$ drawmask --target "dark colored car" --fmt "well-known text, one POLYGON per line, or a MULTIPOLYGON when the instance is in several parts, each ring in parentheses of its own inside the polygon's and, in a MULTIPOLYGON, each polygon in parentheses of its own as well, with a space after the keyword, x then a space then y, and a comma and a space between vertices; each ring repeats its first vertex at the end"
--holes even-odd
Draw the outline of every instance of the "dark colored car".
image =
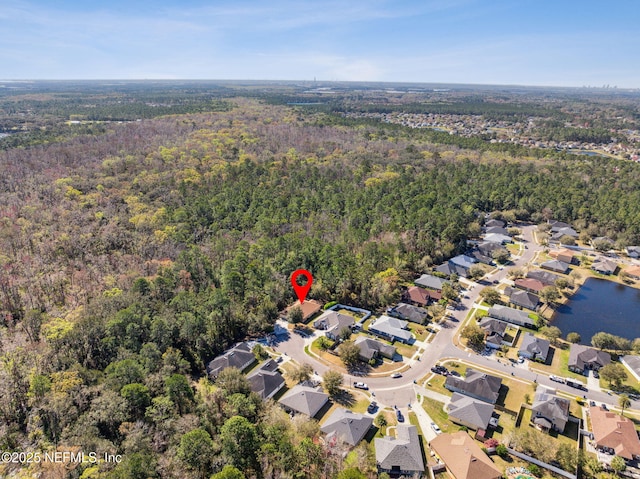
POLYGON ((400 410, 396 410, 396 414, 398 422, 400 422, 400 423, 404 422, 404 418, 400 410))

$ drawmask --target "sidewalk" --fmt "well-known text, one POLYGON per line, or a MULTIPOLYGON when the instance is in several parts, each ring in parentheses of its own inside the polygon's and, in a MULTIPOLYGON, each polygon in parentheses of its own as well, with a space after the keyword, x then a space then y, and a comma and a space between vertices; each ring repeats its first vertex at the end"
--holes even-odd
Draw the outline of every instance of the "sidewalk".
POLYGON ((416 400, 412 409, 415 413, 421 428, 424 437, 427 442, 431 442, 437 435, 433 429, 432 430, 431 424, 433 421, 429 415, 427 414, 422 405, 423 395, 421 395, 420 401, 417 400, 417 396, 418 392, 416 390, 417 386, 414 385, 414 391, 416 394, 416 400))

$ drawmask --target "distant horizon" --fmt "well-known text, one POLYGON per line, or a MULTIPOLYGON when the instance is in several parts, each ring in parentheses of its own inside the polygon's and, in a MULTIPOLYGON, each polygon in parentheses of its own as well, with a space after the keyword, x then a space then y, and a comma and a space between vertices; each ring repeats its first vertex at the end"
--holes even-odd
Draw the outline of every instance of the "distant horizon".
POLYGON ((572 87, 616 85, 619 89, 640 89, 640 40, 636 23, 639 6, 632 0, 597 1, 507 0, 360 0, 319 0, 315 1, 275 0, 267 3, 254 0, 135 0, 96 0, 92 2, 60 0, 54 4, 44 0, 6 0, 0 3, 0 61, 6 78, 54 80, 125 79, 149 80, 216 79, 258 79, 321 78, 325 81, 354 81, 572 87))
POLYGON ((582 90, 587 89, 611 91, 619 90, 624 91, 640 91, 640 87, 620 87, 616 85, 570 85, 536 84, 494 83, 475 83, 438 81, 368 80, 334 80, 312 79, 262 79, 240 78, 121 78, 15 78, 13 79, 0 79, 0 84, 7 83, 65 82, 163 82, 167 83, 180 82, 214 82, 241 83, 245 82, 256 83, 282 83, 301 84, 306 83, 329 84, 400 85, 420 85, 454 87, 490 87, 513 88, 549 89, 561 89, 582 90))

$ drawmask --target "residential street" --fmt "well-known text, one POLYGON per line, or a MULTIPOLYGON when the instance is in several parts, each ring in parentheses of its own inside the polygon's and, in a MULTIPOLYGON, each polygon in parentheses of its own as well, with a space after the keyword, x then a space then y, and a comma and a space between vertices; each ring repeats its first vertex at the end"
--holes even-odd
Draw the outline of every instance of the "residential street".
MULTIPOLYGON (((370 393, 380 405, 400 407, 405 415, 408 411, 408 404, 417 402, 416 388, 423 394, 442 401, 437 393, 430 394, 428 388, 412 387, 414 381, 418 381, 431 373, 430 369, 437 361, 450 360, 461 361, 468 365, 494 370, 498 374, 508 378, 513 375, 522 380, 533 381, 567 393, 573 396, 586 396, 587 399, 617 407, 617 397, 591 389, 587 392, 552 381, 546 376, 530 370, 525 366, 514 364, 503 359, 499 362, 494 356, 486 357, 469 350, 461 349, 453 344, 453 338, 475 302, 479 299, 479 291, 488 284, 505 280, 508 269, 515 267, 521 267, 532 261, 537 253, 544 248, 533 241, 534 226, 526 226, 521 229, 526 247, 508 268, 496 269, 482 280, 481 284, 464 281, 470 286, 460 301, 462 307, 449 312, 450 318, 426 347, 419 360, 407 360, 411 368, 402 372, 401 378, 367 376, 366 378, 345 374, 345 385, 349 386, 358 380, 368 383, 370 393)), ((293 333, 288 340, 279 344, 277 350, 283 352, 299 363, 309 363, 320 376, 331 367, 305 353, 305 345, 310 345, 320 332, 316 332, 313 337, 305 338, 293 333)), ((429 421, 427 414, 418 416, 421 421, 429 421)), ((640 404, 633 400, 632 407, 637 408, 640 404)))

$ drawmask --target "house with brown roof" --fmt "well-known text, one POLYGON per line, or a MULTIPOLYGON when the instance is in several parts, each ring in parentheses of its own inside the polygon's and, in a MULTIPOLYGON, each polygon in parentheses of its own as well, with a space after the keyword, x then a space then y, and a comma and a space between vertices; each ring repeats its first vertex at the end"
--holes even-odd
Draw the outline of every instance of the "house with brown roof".
POLYGON ((636 432, 633 422, 629 419, 618 414, 604 409, 600 407, 590 407, 591 424, 594 437, 594 442, 597 449, 617 455, 628 461, 636 459, 640 459, 640 441, 636 432))
POLYGON ((307 322, 316 314, 321 311, 322 307, 321 303, 315 300, 311 299, 307 299, 301 304, 299 300, 289 306, 284 310, 283 315, 283 319, 288 319, 289 314, 292 309, 297 307, 301 309, 303 318, 303 322, 307 322))
POLYGON ((635 280, 640 280, 640 266, 634 266, 627 268, 625 271, 629 277, 635 280))
POLYGON ((536 279, 530 278, 519 278, 514 281, 515 287, 538 295, 546 285, 542 282, 536 279))
POLYGON ((572 264, 575 256, 573 251, 565 248, 566 249, 554 250, 549 252, 549 255, 556 260, 561 261, 565 263, 572 264))
POLYGON ((502 476, 502 472, 484 452, 476 442, 464 430, 449 434, 440 434, 430 442, 430 447, 435 454, 445 465, 448 473, 454 479, 497 479, 502 476))
POLYGON ((403 302, 416 306, 427 306, 431 300, 431 296, 429 290, 422 288, 418 286, 411 286, 406 291, 403 296, 403 302))

